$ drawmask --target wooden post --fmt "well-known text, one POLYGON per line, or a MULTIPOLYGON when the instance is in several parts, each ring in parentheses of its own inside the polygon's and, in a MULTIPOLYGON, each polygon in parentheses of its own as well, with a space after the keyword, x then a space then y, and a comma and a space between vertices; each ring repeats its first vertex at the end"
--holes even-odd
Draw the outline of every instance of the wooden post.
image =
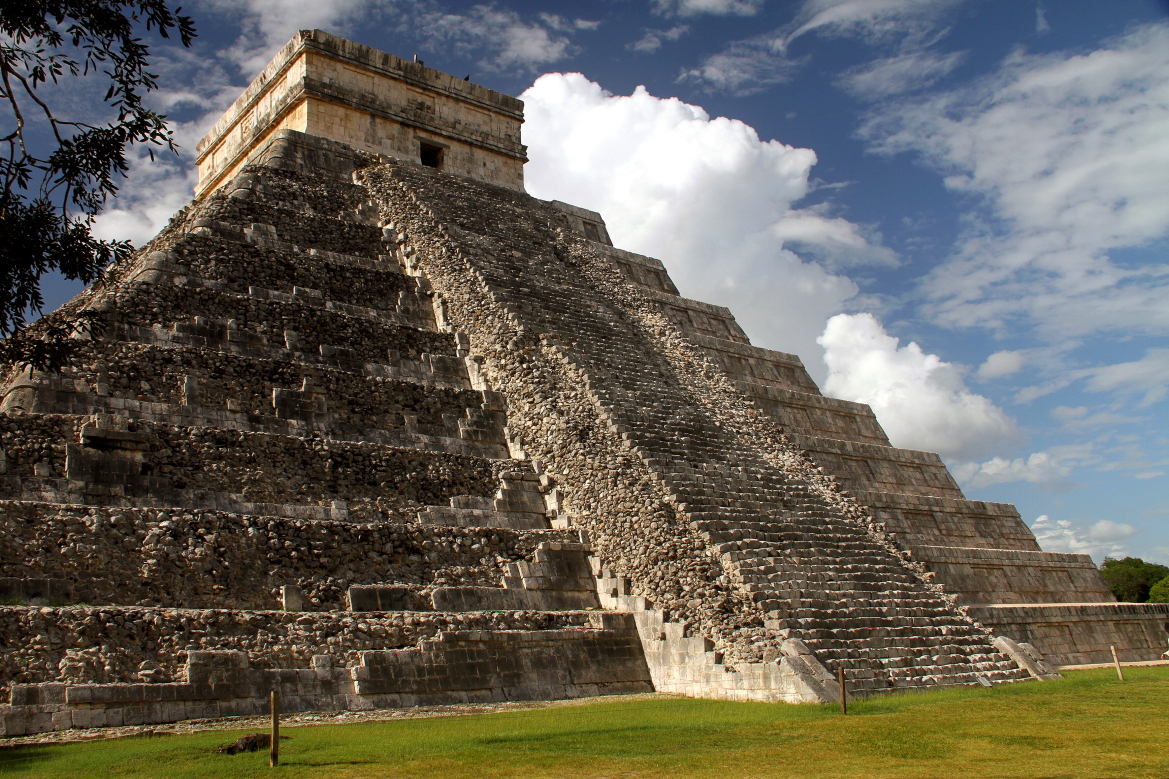
POLYGON ((1113 645, 1110 647, 1116 670, 1120 681, 1124 682, 1124 677, 1122 669, 1115 646, 1113 645))
POLYGON ((270 699, 271 729, 270 740, 270 767, 276 767, 279 763, 279 720, 280 708, 279 689, 271 690, 270 699))
POLYGON ((847 696, 845 674, 845 670, 842 666, 837 669, 837 676, 840 695, 840 706, 842 715, 847 715, 847 696))

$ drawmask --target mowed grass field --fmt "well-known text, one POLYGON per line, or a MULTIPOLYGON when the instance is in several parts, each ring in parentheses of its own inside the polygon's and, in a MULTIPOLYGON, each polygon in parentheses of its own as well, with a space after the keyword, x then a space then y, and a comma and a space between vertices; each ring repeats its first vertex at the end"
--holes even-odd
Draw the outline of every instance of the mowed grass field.
POLYGON ((831 706, 737 703, 663 697, 642 700, 600 699, 585 704, 483 715, 283 729, 282 766, 270 769, 266 752, 226 756, 213 752, 243 733, 225 731, 0 750, 0 777, 167 777, 430 777, 450 779, 601 777, 832 777, 898 778, 1117 777, 1136 779, 1169 776, 1169 668, 1130 668, 1122 684, 1111 669, 1070 672, 1063 681, 1026 683, 991 689, 962 689, 886 697, 852 704, 847 717, 831 706))

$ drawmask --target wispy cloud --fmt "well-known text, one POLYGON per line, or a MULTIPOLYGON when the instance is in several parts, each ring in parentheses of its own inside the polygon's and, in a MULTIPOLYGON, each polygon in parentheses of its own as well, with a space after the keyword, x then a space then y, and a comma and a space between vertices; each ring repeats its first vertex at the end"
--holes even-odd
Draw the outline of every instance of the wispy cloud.
POLYGON ((1046 16, 1046 11, 1042 3, 1036 4, 1036 16, 1035 31, 1037 35, 1042 35, 1050 32, 1051 28, 1046 16))
POLYGON ((987 210, 975 220, 953 256, 927 277, 922 287, 930 302, 925 311, 942 325, 1016 329, 1029 322, 1054 340, 1112 331, 1160 336, 1169 330, 1169 263, 1126 264, 1112 260, 1110 251, 1147 245, 1169 233, 1169 153, 1163 139, 1169 136, 1169 24, 1141 27, 1088 54, 1011 55, 994 74, 964 88, 882 105, 871 114, 861 131, 873 150, 887 154, 914 152, 944 175, 948 188, 980 197, 987 210))
POLYGON ((1137 423, 1147 421, 1147 417, 1136 417, 1119 413, 1109 410, 1093 410, 1086 406, 1058 406, 1050 412, 1051 417, 1061 423, 1064 428, 1068 430, 1079 431, 1116 426, 1117 425, 1137 423))
POLYGON ((677 25, 667 30, 651 29, 646 29, 644 35, 638 40, 627 45, 628 50, 651 54, 657 51, 665 41, 677 41, 690 30, 689 25, 677 25))
POLYGON ((900 263, 896 253, 882 244, 882 236, 878 231, 829 214, 827 208, 818 206, 802 209, 777 222, 772 231, 785 247, 806 257, 813 258, 831 270, 864 265, 894 267, 900 263))
POLYGON ((1114 364, 1092 369, 1086 372, 1088 376, 1087 389, 1093 392, 1114 392, 1128 394, 1145 394, 1139 405, 1147 406, 1162 400, 1169 394, 1169 349, 1163 348, 1149 349, 1144 357, 1139 360, 1114 364))
POLYGON ((726 92, 741 96, 758 93, 774 85, 788 81, 796 70, 804 64, 802 60, 790 59, 777 50, 775 37, 762 36, 732 43, 721 52, 706 57, 696 66, 683 70, 677 81, 698 84, 710 91, 726 92))
POLYGON ((703 14, 718 15, 731 15, 748 16, 756 14, 763 5, 764 0, 653 0, 653 8, 655 12, 669 16, 695 16, 703 14))
POLYGON ((249 79, 263 68, 279 48, 301 29, 327 28, 333 32, 344 33, 349 25, 359 19, 369 20, 370 13, 388 17, 394 15, 396 4, 391 0, 331 0, 324 2, 317 0, 200 0, 204 7, 236 20, 242 31, 231 47, 220 54, 238 64, 245 78, 249 79))
POLYGON ((961 64, 967 56, 964 52, 941 54, 926 50, 921 50, 878 59, 864 65, 848 69, 837 80, 838 85, 857 99, 868 101, 875 101, 931 87, 961 64))
POLYGON ((1035 452, 1024 458, 995 457, 983 462, 957 463, 950 467, 956 479, 965 486, 979 488, 1001 483, 1027 482, 1055 491, 1067 491, 1078 486, 1069 480, 1074 468, 1099 459, 1094 454, 1090 444, 1056 448, 1048 451, 1035 452))
POLYGON ((579 30, 594 31, 600 27, 600 21, 593 21, 577 18, 571 20, 556 14, 544 13, 540 13, 539 17, 549 29, 558 31, 571 33, 579 30))
POLYGON ((463 13, 449 13, 435 12, 422 14, 410 22, 412 32, 423 40, 427 50, 452 50, 460 56, 474 56, 485 53, 478 65, 484 69, 529 72, 576 55, 581 49, 571 41, 570 35, 579 30, 595 30, 599 23, 580 20, 569 22, 557 15, 541 14, 533 21, 525 21, 517 12, 492 5, 477 5, 463 13))
POLYGON ((705 85, 708 89, 742 95, 750 94, 787 80, 806 60, 788 52, 794 41, 809 34, 860 39, 870 44, 894 48, 896 55, 843 75, 840 83, 847 89, 860 89, 866 83, 892 94, 928 85, 960 63, 960 55, 934 55, 921 52, 945 34, 944 17, 965 0, 805 0, 790 23, 765 33, 728 44, 722 51, 706 57, 697 65, 684 70, 678 80, 705 85))
POLYGON ((241 92, 248 82, 298 30, 322 27, 341 32, 357 18, 388 18, 393 14, 394 4, 372 0, 338 0, 328 3, 305 0, 199 0, 204 13, 239 26, 240 34, 220 49, 208 48, 207 39, 198 38, 192 50, 171 43, 152 47, 152 71, 158 74, 161 88, 150 95, 151 106, 171 116, 170 124, 179 148, 179 157, 162 154, 151 160, 144 149, 135 149, 130 158, 130 172, 119 194, 97 218, 93 232, 100 237, 129 239, 140 245, 154 236, 177 210, 190 201, 197 178, 194 162, 196 144, 241 92))
POLYGON ((144 151, 131 158, 129 176, 122 193, 96 218, 93 233, 99 238, 111 240, 129 240, 140 247, 154 237, 174 214, 191 200, 198 177, 197 170, 188 159, 157 155, 153 161, 144 151))
POLYGON ((982 380, 990 380, 1013 375, 1020 371, 1026 363, 1026 357, 1022 351, 1003 350, 991 354, 979 367, 976 375, 982 380))
POLYGON ((955 7, 966 0, 806 0, 792 23, 785 30, 785 45, 806 34, 813 33, 834 37, 855 37, 874 43, 900 42, 907 39, 920 42, 936 36, 944 18, 955 7))

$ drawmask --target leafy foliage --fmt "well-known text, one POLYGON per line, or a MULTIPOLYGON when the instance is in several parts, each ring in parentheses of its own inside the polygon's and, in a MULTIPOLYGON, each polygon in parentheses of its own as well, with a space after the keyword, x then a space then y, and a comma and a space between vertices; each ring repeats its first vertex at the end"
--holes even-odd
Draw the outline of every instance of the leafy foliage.
POLYGON ((1147 602, 1152 603, 1169 603, 1169 575, 1151 586, 1147 602))
POLYGON ((1126 557, 1122 559, 1105 558, 1100 569, 1102 574, 1119 601, 1130 602, 1146 602, 1149 598, 1152 586, 1169 576, 1169 567, 1153 563, 1147 563, 1140 558, 1126 557))
POLYGON ((139 142, 176 150, 164 117, 143 105, 144 95, 157 87, 156 76, 147 71, 149 49, 136 34, 143 28, 167 38, 176 30, 183 45, 189 47, 195 34, 192 19, 170 10, 165 0, 0 0, 0 102, 8 109, 2 125, 11 129, 0 138, 0 329, 0 337, 13 336, 0 345, 0 359, 49 370, 60 366, 69 352, 69 335, 93 322, 55 321, 40 326, 34 334, 26 331, 26 316, 42 312, 41 277, 56 270, 66 278, 93 283, 110 263, 128 255, 132 248, 127 241, 102 241, 91 236, 92 221, 128 170, 126 148, 139 142), (109 85, 103 99, 117 118, 103 125, 64 119, 43 95, 66 78, 96 75, 109 85))

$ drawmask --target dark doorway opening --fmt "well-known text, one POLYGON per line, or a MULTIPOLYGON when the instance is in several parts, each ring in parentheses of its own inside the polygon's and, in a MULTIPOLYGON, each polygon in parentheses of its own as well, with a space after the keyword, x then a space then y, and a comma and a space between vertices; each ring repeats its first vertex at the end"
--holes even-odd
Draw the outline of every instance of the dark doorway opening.
POLYGON ((444 149, 436 145, 420 142, 420 160, 422 165, 427 167, 438 168, 442 168, 443 155, 444 149))

